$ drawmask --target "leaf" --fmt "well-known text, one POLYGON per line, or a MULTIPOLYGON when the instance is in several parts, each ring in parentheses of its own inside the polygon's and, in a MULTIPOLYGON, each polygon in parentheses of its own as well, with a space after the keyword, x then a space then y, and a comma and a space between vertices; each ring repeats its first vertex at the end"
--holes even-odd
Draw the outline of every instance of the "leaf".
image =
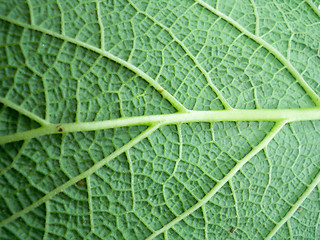
POLYGON ((228 1, 201 0, 139 1, 65 1, 13 0, 0 3, 0 104, 0 239, 279 239, 319 239, 320 195, 319 183, 320 179, 320 20, 319 1, 260 1, 256 0, 228 1))

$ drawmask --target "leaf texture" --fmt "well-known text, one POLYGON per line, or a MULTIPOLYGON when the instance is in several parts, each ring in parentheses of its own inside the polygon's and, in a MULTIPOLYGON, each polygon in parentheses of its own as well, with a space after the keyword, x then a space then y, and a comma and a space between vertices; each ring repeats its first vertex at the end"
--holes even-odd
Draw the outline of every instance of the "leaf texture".
POLYGON ((43 1, 39 0, 2 0, 0 6, 0 239, 205 239, 319 239, 320 199, 320 18, 319 1, 237 0, 172 0, 168 1, 146 0, 43 1))

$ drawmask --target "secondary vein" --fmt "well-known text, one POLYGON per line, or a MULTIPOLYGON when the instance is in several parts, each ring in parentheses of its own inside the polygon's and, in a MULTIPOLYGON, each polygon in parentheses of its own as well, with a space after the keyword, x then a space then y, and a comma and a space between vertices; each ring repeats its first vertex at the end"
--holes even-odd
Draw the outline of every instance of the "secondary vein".
POLYGON ((137 67, 122 59, 116 56, 105 50, 96 47, 71 37, 66 36, 48 29, 43 28, 43 27, 22 22, 2 16, 0 16, 0 19, 19 26, 41 32, 60 39, 69 42, 87 49, 97 53, 125 67, 133 72, 142 78, 158 91, 161 95, 171 103, 173 107, 174 107, 180 112, 188 112, 189 110, 184 107, 176 98, 167 91, 157 82, 147 74, 141 70, 137 67))
POLYGON ((155 125, 151 126, 146 130, 136 137, 123 146, 119 148, 112 153, 108 156, 95 164, 90 168, 82 173, 63 184, 54 189, 38 200, 22 210, 15 213, 9 217, 0 222, 0 228, 31 211, 47 201, 67 188, 79 181, 89 176, 105 165, 112 160, 132 147, 147 137, 159 128, 160 124, 155 125))
POLYGON ((218 10, 214 8, 205 2, 201 0, 195 0, 196 2, 210 11, 220 17, 243 33, 248 37, 255 41, 257 43, 261 45, 276 57, 287 69, 300 85, 306 92, 314 102, 317 106, 320 106, 320 98, 314 91, 307 83, 301 75, 289 61, 275 48, 270 44, 260 37, 252 33, 230 17, 226 15, 218 10))
POLYGON ((262 142, 252 149, 252 151, 247 154, 243 159, 239 161, 231 171, 219 182, 200 200, 194 205, 160 229, 156 231, 146 239, 150 240, 156 237, 160 234, 169 229, 176 224, 191 214, 199 208, 206 204, 228 181, 253 157, 264 148, 268 145, 268 144, 276 135, 284 125, 287 122, 284 121, 277 123, 267 136, 266 136, 262 142))
POLYGON ((268 240, 272 238, 277 232, 293 215, 305 200, 311 193, 316 186, 320 183, 320 171, 318 174, 312 182, 307 188, 306 190, 300 197, 297 201, 288 212, 275 226, 265 239, 268 240))
POLYGON ((131 0, 129 0, 129 2, 136 10, 137 11, 143 14, 153 21, 158 25, 167 31, 173 39, 175 41, 179 44, 186 53, 192 60, 196 66, 201 72, 205 77, 209 85, 218 97, 226 109, 232 109, 232 108, 224 97, 220 91, 213 83, 211 77, 210 77, 208 72, 201 66, 197 59, 189 50, 182 41, 179 40, 171 30, 171 29, 167 27, 153 17, 148 15, 148 14, 140 10, 133 4, 131 0))
MULTIPOLYGON (((0 103, 1 103, 10 108, 26 116, 32 120, 36 121, 37 122, 43 126, 49 125, 50 123, 42 118, 31 112, 18 105, 7 99, 2 97, 0 97, 0 103)), ((1 139, 0 141, 1 143, 1 139)))

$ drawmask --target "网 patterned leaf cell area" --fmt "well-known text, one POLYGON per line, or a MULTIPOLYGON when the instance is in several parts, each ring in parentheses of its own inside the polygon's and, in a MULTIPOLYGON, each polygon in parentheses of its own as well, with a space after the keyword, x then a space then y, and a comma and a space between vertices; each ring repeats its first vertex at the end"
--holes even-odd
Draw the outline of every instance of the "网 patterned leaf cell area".
POLYGON ((171 0, 167 1, 149 0, 104 0, 82 1, 0 0, 0 239, 85 239, 89 240, 110 239, 319 239, 320 195, 320 41, 320 13, 318 0, 291 1, 263 0, 171 0))

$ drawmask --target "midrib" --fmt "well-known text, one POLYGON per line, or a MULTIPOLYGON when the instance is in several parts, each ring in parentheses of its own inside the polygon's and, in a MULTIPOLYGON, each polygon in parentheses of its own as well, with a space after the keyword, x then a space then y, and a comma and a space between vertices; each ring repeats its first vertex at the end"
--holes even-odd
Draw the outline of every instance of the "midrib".
POLYGON ((169 125, 185 123, 200 122, 236 121, 234 122, 245 121, 255 121, 290 122, 314 120, 320 120, 320 108, 316 107, 317 108, 291 109, 276 109, 272 110, 268 109, 240 110, 223 110, 201 111, 192 111, 185 113, 178 113, 158 115, 140 116, 114 119, 101 121, 69 123, 53 124, 49 124, 39 128, 23 132, 15 133, 10 135, 2 136, 0 139, 0 144, 23 140, 50 134, 58 134, 71 132, 90 131, 94 131, 113 128, 134 126, 141 125, 145 125, 150 126, 156 124, 165 125, 169 125))

